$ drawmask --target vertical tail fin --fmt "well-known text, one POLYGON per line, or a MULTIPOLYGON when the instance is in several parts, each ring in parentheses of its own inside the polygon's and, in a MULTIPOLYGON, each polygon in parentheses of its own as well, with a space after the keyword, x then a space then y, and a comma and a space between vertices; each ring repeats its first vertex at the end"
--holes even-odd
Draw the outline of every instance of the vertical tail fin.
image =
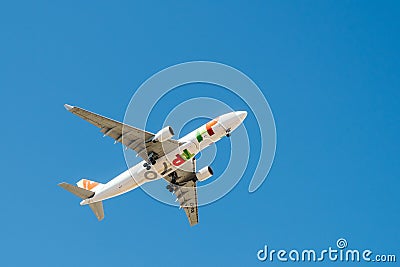
POLYGON ((81 188, 95 192, 99 190, 99 189, 104 185, 98 182, 92 181, 85 179, 81 179, 78 183, 77 181, 77 186, 81 188))

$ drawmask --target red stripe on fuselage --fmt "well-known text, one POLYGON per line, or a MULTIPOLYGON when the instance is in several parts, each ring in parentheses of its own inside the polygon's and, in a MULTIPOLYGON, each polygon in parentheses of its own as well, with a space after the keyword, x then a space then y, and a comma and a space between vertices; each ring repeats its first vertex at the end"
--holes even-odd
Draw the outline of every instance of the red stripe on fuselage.
POLYGON ((211 127, 215 125, 217 122, 218 121, 214 120, 209 122, 206 124, 206 129, 209 135, 211 136, 215 134, 211 127))

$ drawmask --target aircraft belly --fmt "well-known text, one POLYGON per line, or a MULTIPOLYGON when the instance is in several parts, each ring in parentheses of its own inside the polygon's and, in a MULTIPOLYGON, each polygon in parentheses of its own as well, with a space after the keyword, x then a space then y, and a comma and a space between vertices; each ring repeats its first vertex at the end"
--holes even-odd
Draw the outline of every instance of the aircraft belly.
POLYGON ((182 160, 187 161, 192 158, 201 150, 213 142, 213 140, 209 137, 203 139, 203 144, 200 145, 196 140, 187 140, 183 145, 164 156, 156 160, 156 164, 152 165, 150 170, 147 170, 143 165, 145 161, 139 163, 128 170, 122 173, 106 184, 103 189, 96 193, 90 202, 95 202, 111 198, 122 194, 132 190, 148 182, 157 180, 169 174, 182 166, 177 166, 175 163, 178 157, 182 160))

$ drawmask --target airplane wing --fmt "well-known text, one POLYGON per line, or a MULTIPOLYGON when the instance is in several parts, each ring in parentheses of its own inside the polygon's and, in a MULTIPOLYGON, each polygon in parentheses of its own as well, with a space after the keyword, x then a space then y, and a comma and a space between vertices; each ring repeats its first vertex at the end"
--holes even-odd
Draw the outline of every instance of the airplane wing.
POLYGON ((155 134, 133 127, 111 119, 104 117, 81 108, 72 106, 65 104, 65 108, 69 111, 94 125, 100 129, 104 136, 108 136, 121 143, 127 147, 133 150, 141 157, 148 162, 148 155, 152 152, 156 153, 160 157, 170 152, 179 146, 179 141, 171 139, 163 142, 147 142, 155 136, 155 134))
POLYGON ((196 166, 194 157, 193 160, 188 164, 193 164, 193 171, 191 172, 178 169, 174 172, 168 176, 164 177, 170 183, 174 178, 174 183, 170 184, 168 188, 175 194, 180 204, 180 207, 183 208, 188 218, 189 222, 191 226, 198 224, 198 204, 197 191, 196 187, 197 179, 195 173, 196 166))

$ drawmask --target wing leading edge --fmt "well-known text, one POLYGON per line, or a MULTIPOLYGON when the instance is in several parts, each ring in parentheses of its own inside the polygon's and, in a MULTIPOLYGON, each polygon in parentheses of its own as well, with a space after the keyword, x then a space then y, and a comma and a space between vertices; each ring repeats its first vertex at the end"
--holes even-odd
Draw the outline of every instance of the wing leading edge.
POLYGON ((86 110, 81 108, 65 104, 65 108, 70 112, 98 127, 103 134, 112 138, 117 142, 121 143, 127 147, 133 150, 142 158, 148 162, 148 156, 151 152, 156 153, 159 158, 180 146, 179 141, 171 139, 163 142, 147 142, 155 136, 155 134, 131 126, 108 118, 86 110))

